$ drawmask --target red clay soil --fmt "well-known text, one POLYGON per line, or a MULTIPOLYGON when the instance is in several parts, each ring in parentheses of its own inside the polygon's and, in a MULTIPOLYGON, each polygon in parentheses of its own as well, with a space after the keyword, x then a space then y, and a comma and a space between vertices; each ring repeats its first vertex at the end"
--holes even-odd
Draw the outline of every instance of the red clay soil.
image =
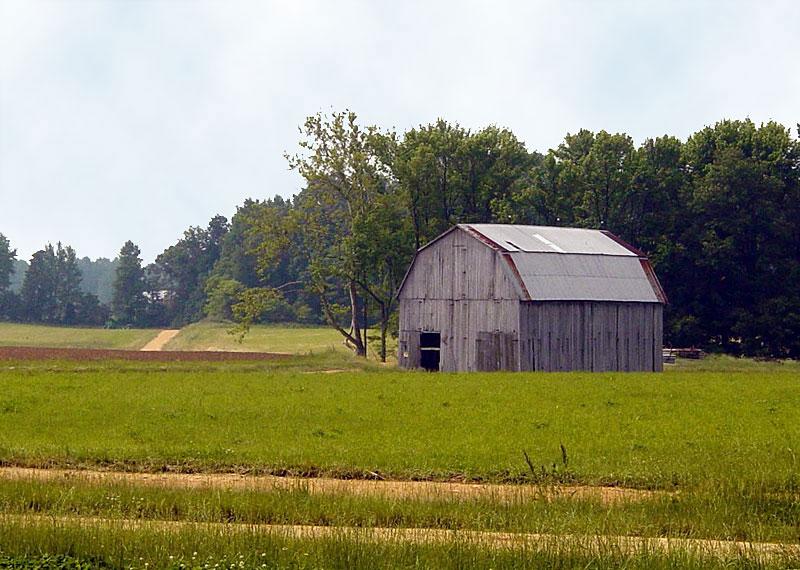
POLYGON ((79 361, 112 360, 153 361, 159 362, 194 361, 238 361, 271 360, 290 358, 292 355, 272 353, 248 352, 198 351, 143 351, 100 349, 68 348, 16 347, 0 347, 0 360, 72 360, 79 361))

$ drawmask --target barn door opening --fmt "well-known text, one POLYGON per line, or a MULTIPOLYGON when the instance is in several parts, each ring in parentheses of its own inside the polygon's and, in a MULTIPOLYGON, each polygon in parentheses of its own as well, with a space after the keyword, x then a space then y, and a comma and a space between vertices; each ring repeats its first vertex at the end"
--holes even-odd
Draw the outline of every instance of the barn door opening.
POLYGON ((420 332, 420 366, 427 371, 440 371, 440 349, 441 335, 437 332, 420 332))

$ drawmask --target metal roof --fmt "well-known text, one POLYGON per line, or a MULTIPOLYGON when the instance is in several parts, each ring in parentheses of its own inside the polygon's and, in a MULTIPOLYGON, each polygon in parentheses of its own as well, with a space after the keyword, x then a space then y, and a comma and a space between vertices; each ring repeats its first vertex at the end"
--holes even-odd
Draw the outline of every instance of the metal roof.
POLYGON ((462 224, 458 227, 497 250, 503 255, 529 299, 534 301, 581 300, 666 303, 666 297, 645 255, 609 232, 601 230, 514 225, 486 224, 462 224))
POLYGON ((494 224, 461 224, 459 227, 472 229, 490 240, 505 251, 512 252, 532 252, 573 254, 639 256, 639 252, 632 251, 611 237, 607 232, 591 229, 538 226, 494 224))
POLYGON ((540 301, 565 300, 592 300, 638 302, 660 302, 639 258, 635 256, 610 256, 579 254, 555 255, 544 253, 513 252, 508 254, 531 300, 540 301))

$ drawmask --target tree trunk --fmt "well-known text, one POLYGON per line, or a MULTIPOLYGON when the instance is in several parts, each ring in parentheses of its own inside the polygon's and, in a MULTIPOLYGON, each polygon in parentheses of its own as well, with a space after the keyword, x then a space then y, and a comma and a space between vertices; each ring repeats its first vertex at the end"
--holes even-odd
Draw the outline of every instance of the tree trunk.
POLYGON ((368 301, 369 299, 367 295, 364 296, 362 311, 363 313, 363 341, 365 356, 368 356, 368 301))
POLYGON ((351 322, 352 338, 356 355, 366 357, 366 351, 361 334, 361 329, 359 323, 357 285, 355 281, 351 281, 349 284, 349 290, 351 309, 351 322))
POLYGON ((380 335, 381 338, 380 355, 381 362, 386 362, 386 347, 387 341, 386 337, 389 317, 386 308, 385 304, 381 304, 381 312, 380 335))

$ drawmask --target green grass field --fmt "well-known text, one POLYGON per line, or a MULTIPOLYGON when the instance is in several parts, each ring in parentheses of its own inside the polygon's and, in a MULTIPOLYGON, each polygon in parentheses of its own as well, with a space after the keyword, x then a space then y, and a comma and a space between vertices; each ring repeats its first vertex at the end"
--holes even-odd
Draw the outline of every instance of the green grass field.
POLYGON ((425 374, 383 370, 329 374, 272 368, 268 365, 130 366, 120 369, 65 364, 61 367, 0 369, 0 457, 15 463, 116 464, 155 470, 167 466, 206 470, 228 470, 246 465, 259 470, 352 475, 376 471, 392 477, 465 478, 479 480, 523 480, 529 472, 523 449, 535 465, 565 480, 664 488, 712 480, 768 481, 779 486, 795 481, 798 472, 797 443, 800 439, 800 375, 792 368, 757 373, 676 371, 659 374, 425 374), (568 465, 562 465, 561 444, 566 448, 568 465))
MULTIPOLYGON (((226 323, 200 322, 187 326, 165 346, 163 350, 176 350, 205 351, 209 350, 270 352, 300 354, 337 352, 348 354, 348 350, 342 343, 342 336, 332 328, 323 326, 255 325, 241 341, 239 336, 229 332, 234 325, 226 323)), ((159 329, 122 329, 80 328, 8 323, 0 323, 0 346, 24 346, 62 348, 86 348, 138 350, 158 334, 159 329)))
POLYGON ((85 348, 138 350, 158 334, 158 330, 152 329, 112 329, 63 327, 9 323, 0 323, 0 346, 23 346, 61 348, 85 348))
POLYGON ((190 325, 182 329, 180 333, 165 346, 165 350, 213 350, 236 351, 272 352, 298 354, 326 352, 332 350, 348 352, 342 343, 342 336, 331 327, 278 325, 254 325, 240 343, 238 335, 230 334, 233 325, 229 323, 219 323, 203 322, 190 325))

